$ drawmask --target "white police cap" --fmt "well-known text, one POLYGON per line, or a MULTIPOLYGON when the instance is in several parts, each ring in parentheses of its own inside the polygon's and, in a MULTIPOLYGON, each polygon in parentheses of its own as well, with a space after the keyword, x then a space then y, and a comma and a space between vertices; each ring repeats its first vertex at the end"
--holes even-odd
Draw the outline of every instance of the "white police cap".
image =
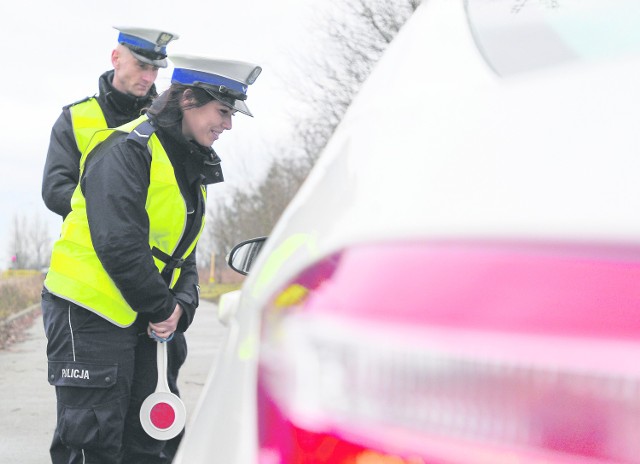
POLYGON ((159 67, 167 68, 167 54, 166 47, 168 43, 179 38, 177 34, 161 30, 135 27, 120 27, 114 26, 114 28, 120 31, 118 38, 118 42, 128 48, 131 52, 139 61, 159 67))
POLYGON ((247 97, 247 90, 249 85, 253 84, 263 69, 252 63, 247 62, 186 55, 171 55, 170 59, 175 66, 172 77, 171 82, 186 85, 200 87, 217 100, 249 116, 253 116, 244 101, 247 97))

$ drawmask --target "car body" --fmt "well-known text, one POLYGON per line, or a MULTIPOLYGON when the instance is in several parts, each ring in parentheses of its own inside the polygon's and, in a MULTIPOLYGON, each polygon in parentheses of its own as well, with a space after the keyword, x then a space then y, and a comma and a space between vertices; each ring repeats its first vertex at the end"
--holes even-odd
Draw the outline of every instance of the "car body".
POLYGON ((551 0, 428 0, 418 9, 392 43, 354 101, 310 175, 267 239, 240 292, 228 294, 220 303, 220 317, 229 327, 227 343, 206 385, 175 462, 271 463, 567 463, 640 462, 640 181, 640 132, 637 128, 640 99, 639 10, 633 1, 551 0))

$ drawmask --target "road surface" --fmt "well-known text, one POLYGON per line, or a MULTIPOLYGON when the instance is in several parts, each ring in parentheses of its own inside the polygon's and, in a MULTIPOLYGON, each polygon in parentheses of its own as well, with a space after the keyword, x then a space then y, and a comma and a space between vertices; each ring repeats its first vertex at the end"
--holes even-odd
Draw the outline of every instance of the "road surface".
MULTIPOLYGON (((42 317, 38 316, 27 332, 24 340, 0 351, 0 462, 8 464, 42 464, 50 461, 48 450, 55 425, 55 390, 47 383, 46 346, 42 317)), ((190 413, 195 408, 200 393, 210 369, 214 365, 225 334, 226 328, 219 323, 216 314, 217 308, 215 304, 202 301, 194 321, 187 333, 187 339, 189 354, 180 374, 179 385, 181 396, 187 410, 187 425, 190 413)))

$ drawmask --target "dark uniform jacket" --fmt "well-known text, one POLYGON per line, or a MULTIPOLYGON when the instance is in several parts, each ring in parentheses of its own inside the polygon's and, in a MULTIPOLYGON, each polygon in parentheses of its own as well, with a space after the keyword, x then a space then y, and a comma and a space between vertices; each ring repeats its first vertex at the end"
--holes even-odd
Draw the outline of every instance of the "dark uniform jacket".
MULTIPOLYGON (((171 315, 178 300, 185 311, 178 327, 178 331, 184 331, 192 321, 198 304, 198 277, 194 250, 181 266, 181 276, 172 290, 155 265, 149 247, 149 221, 145 207, 150 175, 151 156, 147 147, 147 138, 139 137, 135 131, 130 134, 116 132, 89 154, 80 183, 81 188, 86 200, 86 208, 93 246, 103 266, 127 301, 139 314, 136 323, 145 328, 147 323, 164 321, 171 315)), ((183 138, 179 122, 171 127, 157 129, 156 133, 172 163, 181 193, 186 203, 188 212, 186 230, 181 241, 187 247, 199 233, 206 205, 200 186, 223 181, 219 158, 210 147, 203 147, 183 138)), ((181 244, 175 254, 180 256, 181 244)))
MULTIPOLYGON (((50 143, 44 169, 42 185, 42 197, 47 207, 64 218, 71 210, 70 203, 71 197, 79 179, 79 163, 81 155, 76 143, 71 120, 70 107, 89 98, 64 107, 60 115, 54 124, 51 132, 50 143)), ((99 93, 96 97, 105 117, 108 127, 116 127, 126 123, 140 116, 142 109, 149 107, 153 99, 157 95, 155 85, 152 86, 146 97, 136 97, 121 93, 113 87, 112 82, 114 71, 110 70, 102 74, 99 79, 99 93)))

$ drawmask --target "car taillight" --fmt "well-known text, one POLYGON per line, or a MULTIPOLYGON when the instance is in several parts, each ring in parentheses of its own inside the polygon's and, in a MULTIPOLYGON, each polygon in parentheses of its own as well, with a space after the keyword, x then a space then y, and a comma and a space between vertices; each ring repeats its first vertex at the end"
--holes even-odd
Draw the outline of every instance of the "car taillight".
POLYGON ((280 293, 264 313, 259 376, 260 464, 292 463, 414 464, 419 463, 533 463, 640 462, 640 342, 640 250, 628 249, 504 246, 417 243, 376 245, 345 250, 306 270, 280 293))

